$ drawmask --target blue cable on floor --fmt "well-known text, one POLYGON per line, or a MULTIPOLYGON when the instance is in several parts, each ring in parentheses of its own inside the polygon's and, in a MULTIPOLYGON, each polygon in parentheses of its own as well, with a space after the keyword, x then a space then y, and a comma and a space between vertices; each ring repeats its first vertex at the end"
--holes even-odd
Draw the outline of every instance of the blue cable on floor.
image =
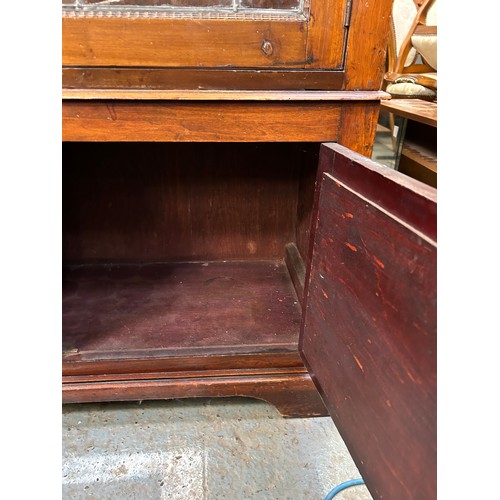
POLYGON ((325 500, 330 500, 340 492, 347 488, 358 485, 365 484, 363 479, 359 478, 359 479, 350 480, 342 483, 337 486, 331 490, 325 498, 325 500))

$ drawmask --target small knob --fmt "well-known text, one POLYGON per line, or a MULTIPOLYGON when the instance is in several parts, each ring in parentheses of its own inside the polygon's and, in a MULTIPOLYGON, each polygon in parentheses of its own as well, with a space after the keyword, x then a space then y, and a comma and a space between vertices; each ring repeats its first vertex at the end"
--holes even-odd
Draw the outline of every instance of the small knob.
POLYGON ((261 49, 266 56, 271 56, 273 52, 273 46, 271 42, 267 40, 265 40, 262 42, 261 49))

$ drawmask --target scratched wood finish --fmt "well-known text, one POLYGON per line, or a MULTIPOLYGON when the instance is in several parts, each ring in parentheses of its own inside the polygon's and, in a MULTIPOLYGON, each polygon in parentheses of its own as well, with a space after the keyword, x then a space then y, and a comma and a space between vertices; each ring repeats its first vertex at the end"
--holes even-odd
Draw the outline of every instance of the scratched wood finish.
POLYGON ((335 141, 337 137, 341 104, 325 102, 179 102, 165 101, 155 102, 133 101, 82 101, 64 100, 62 112, 63 141, 143 141, 164 142, 168 141, 185 142, 312 142, 335 141))
POLYGON ((327 407, 346 443, 374 499, 392 498, 432 499, 436 497, 436 191, 399 173, 378 165, 337 145, 323 146, 320 170, 321 175, 316 202, 317 216, 314 230, 312 259, 306 280, 305 302, 300 347, 307 365, 324 398, 327 407))
MULTIPOLYGON (((366 154, 372 139, 380 97, 377 79, 384 59, 373 48, 382 49, 384 19, 376 20, 387 0, 369 3, 353 0, 353 14, 349 20, 346 0, 312 0, 310 20, 262 17, 258 20, 214 19, 164 19, 113 17, 63 18, 63 88, 90 91, 83 99, 63 99, 64 172, 63 253, 67 265, 69 258, 108 262, 162 260, 173 266, 176 260, 203 256, 219 260, 236 257, 252 268, 262 258, 283 259, 285 244, 294 244, 305 263, 313 214, 314 182, 318 142, 338 141, 366 154), (352 93, 346 93, 336 99, 292 102, 261 100, 222 101, 223 95, 211 94, 212 102, 164 94, 148 102, 132 92, 127 99, 105 98, 91 93, 98 89, 131 91, 149 89, 158 91, 186 89, 281 90, 327 90, 374 91, 357 106, 351 106, 352 93), (287 142, 260 155, 250 154, 244 142, 287 142), (195 142, 227 142, 219 152, 214 145, 197 148, 195 142), (184 141, 191 152, 181 153, 184 141), (162 143, 156 151, 151 143, 162 143), (266 40, 272 44, 262 50, 266 40)), ((288 416, 324 415, 326 411, 297 353, 297 339, 277 345, 270 333, 297 315, 263 292, 262 283, 252 285, 253 273, 246 273, 248 301, 257 294, 261 304, 272 301, 271 311, 285 311, 231 346, 218 337, 190 347, 187 337, 165 349, 162 343, 143 349, 145 343, 124 334, 123 315, 116 316, 117 337, 112 328, 93 342, 102 343, 96 351, 82 350, 66 335, 63 363, 63 402, 74 402, 241 395, 266 399, 288 416)), ((216 322, 212 311, 213 332, 239 311, 248 319, 253 309, 232 308, 228 289, 225 293, 206 294, 203 303, 225 299, 226 319, 216 322)), ((168 288, 171 299, 178 291, 184 304, 195 303, 204 287, 192 287, 193 294, 182 295, 179 283, 168 288)), ((194 306, 176 319, 187 330, 197 328, 194 306)), ((301 261, 293 248, 290 270, 301 290, 301 261)), ((294 286, 283 265, 281 274, 291 295, 294 286)), ((145 296, 124 293, 121 297, 125 303, 135 296, 144 305, 145 296)), ((212 286, 228 286, 232 280, 214 280, 212 286)), ((144 332, 156 323, 142 323, 144 332)), ((113 280, 106 281, 113 296, 113 280)), ((239 320, 241 336, 246 323, 239 320)), ((124 305, 118 301, 115 313, 124 305)))
MULTIPOLYGON (((183 255, 215 255, 225 259, 229 254, 243 256, 252 267, 257 255, 276 255, 283 259, 285 243, 294 240, 297 211, 297 194, 301 169, 315 169, 318 145, 314 143, 282 144, 157 144, 63 143, 63 252, 65 259, 117 261, 156 258, 171 260, 183 255), (254 240, 240 239, 244 234, 253 236, 254 240)), ((117 349, 80 350, 70 335, 64 334, 63 383, 63 402, 74 402, 188 397, 187 386, 192 397, 241 395, 261 398, 275 405, 283 415, 304 417, 327 414, 325 409, 297 353, 298 323, 291 335, 295 338, 287 344, 270 344, 270 320, 262 329, 256 328, 235 345, 220 347, 225 338, 214 338, 212 345, 192 347, 173 342, 169 348, 134 349, 121 335, 104 335, 95 341, 119 343, 117 349), (276 384, 278 374, 284 382, 276 384)), ((283 296, 263 300, 273 310, 283 296)), ((186 327, 196 325, 184 314, 181 323, 186 327)), ((245 307, 239 311, 246 317, 256 309, 245 307)), ((293 292, 290 276, 286 275, 287 288, 293 292)), ((246 289, 245 301, 256 294, 246 289)), ((208 299, 221 300, 222 294, 216 293, 208 299)), ((277 317, 289 320, 292 316, 288 313, 277 317)), ((255 279, 255 274, 249 271, 247 279, 255 279)), ((119 327, 126 316, 119 316, 119 327)), ((181 295, 186 300, 194 294, 181 295)))
MULTIPOLYGON (((372 152, 380 106, 379 101, 365 102, 343 102, 337 142, 354 151, 369 157, 372 152)), ((313 223, 313 211, 315 192, 315 184, 318 172, 318 149, 314 152, 310 152, 310 162, 302 166, 299 184, 299 190, 296 239, 296 244, 304 263, 310 257, 311 227, 313 223)), ((381 95, 381 99, 385 99, 387 95, 381 95)))

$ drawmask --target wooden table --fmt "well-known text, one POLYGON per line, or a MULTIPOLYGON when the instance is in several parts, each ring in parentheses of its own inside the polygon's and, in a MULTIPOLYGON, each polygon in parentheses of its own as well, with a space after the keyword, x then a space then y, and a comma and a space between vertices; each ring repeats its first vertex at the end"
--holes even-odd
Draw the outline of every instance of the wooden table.
POLYGON ((402 146, 396 163, 398 170, 431 186, 437 187, 437 103, 418 99, 393 99, 381 102, 381 111, 392 113, 399 122, 398 140, 402 146))
POLYGON ((381 102, 381 110, 399 115, 411 120, 428 125, 437 129, 437 102, 431 102, 419 99, 392 99, 381 102))

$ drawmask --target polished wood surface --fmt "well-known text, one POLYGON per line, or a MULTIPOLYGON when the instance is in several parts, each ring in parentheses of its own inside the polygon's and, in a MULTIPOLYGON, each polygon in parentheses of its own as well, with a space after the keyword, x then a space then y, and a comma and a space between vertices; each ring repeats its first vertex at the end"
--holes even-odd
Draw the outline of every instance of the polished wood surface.
POLYGON ((62 395, 64 403, 71 403, 121 401, 127 401, 186 398, 193 397, 228 397, 233 396, 252 397, 266 401, 274 405, 284 417, 312 417, 327 416, 327 411, 308 373, 280 375, 248 375, 241 371, 235 375, 205 376, 202 372, 199 378, 173 379, 158 379, 150 381, 139 380, 86 383, 81 384, 69 382, 63 385, 62 395))
POLYGON ((262 398, 274 404, 284 416, 326 415, 326 411, 296 349, 300 320, 300 305, 290 273, 294 268, 284 266, 285 249, 297 236, 297 197, 302 171, 316 169, 317 143, 230 144, 206 143, 63 143, 63 248, 65 283, 63 287, 63 402, 73 402, 237 395, 262 398), (198 264, 175 263, 179 260, 198 260, 198 264))
POLYGON ((364 102, 347 102, 342 106, 341 119, 339 126, 339 135, 336 142, 337 142, 354 151, 364 155, 370 157, 372 153, 380 107, 380 101, 364 102))
POLYGON ((385 66, 388 35, 392 4, 392 0, 380 0, 374 1, 352 0, 350 19, 350 25, 347 36, 346 58, 344 67, 346 73, 342 90, 380 90, 385 66))
POLYGON ((206 68, 223 67, 245 68, 274 67, 304 68, 310 65, 326 69, 340 69, 343 63, 344 47, 344 23, 347 1, 312 0, 309 12, 290 17, 272 15, 268 17, 262 14, 234 19, 231 14, 201 14, 193 18, 181 15, 173 17, 147 12, 127 14, 127 9, 111 11, 105 15, 98 15, 91 11, 64 11, 62 27, 63 43, 62 61, 64 66, 184 67, 206 68))
POLYGON ((350 20, 350 15, 349 8, 350 2, 345 0, 338 1, 324 0, 311 0, 310 20, 307 26, 308 31, 307 44, 306 68, 325 69, 339 69, 344 66, 345 40, 350 20))
POLYGON ((340 104, 325 102, 244 102, 232 101, 228 102, 162 101, 120 101, 66 100, 63 104, 63 141, 146 141, 163 142, 167 141, 188 142, 310 142, 335 141, 337 137, 340 112, 340 104))
POLYGON ((201 90, 177 89, 173 90, 157 89, 95 89, 75 88, 75 89, 62 89, 62 100, 122 100, 145 101, 263 101, 320 102, 327 101, 331 102, 348 101, 378 101, 390 98, 390 94, 382 91, 318 91, 254 90, 250 91, 240 90, 201 90))
POLYGON ((374 499, 436 498, 436 191, 430 187, 351 152, 337 144, 322 147, 311 262, 306 280, 301 337, 299 347, 329 411, 374 499))
POLYGON ((144 370, 144 360, 140 357, 104 357, 96 359, 95 353, 86 354, 75 349, 69 349, 64 352, 62 369, 64 378, 63 382, 80 382, 123 380, 127 380, 131 378, 145 380, 162 378, 167 379, 201 377, 203 373, 213 376, 224 374, 234 375, 238 373, 255 374, 303 374, 307 373, 297 350, 281 350, 274 352, 244 353, 204 354, 193 355, 192 351, 184 354, 178 349, 175 356, 168 355, 164 357, 160 352, 155 356, 148 357, 148 370, 144 370))
POLYGON ((296 20, 273 18, 267 19, 172 19, 128 15, 119 16, 117 12, 100 16, 92 13, 73 15, 66 13, 63 19, 63 87, 114 88, 258 89, 379 90, 383 73, 391 0, 381 0, 377 2, 312 0, 309 15, 296 20), (264 44, 271 43, 271 51, 264 50, 264 44))

